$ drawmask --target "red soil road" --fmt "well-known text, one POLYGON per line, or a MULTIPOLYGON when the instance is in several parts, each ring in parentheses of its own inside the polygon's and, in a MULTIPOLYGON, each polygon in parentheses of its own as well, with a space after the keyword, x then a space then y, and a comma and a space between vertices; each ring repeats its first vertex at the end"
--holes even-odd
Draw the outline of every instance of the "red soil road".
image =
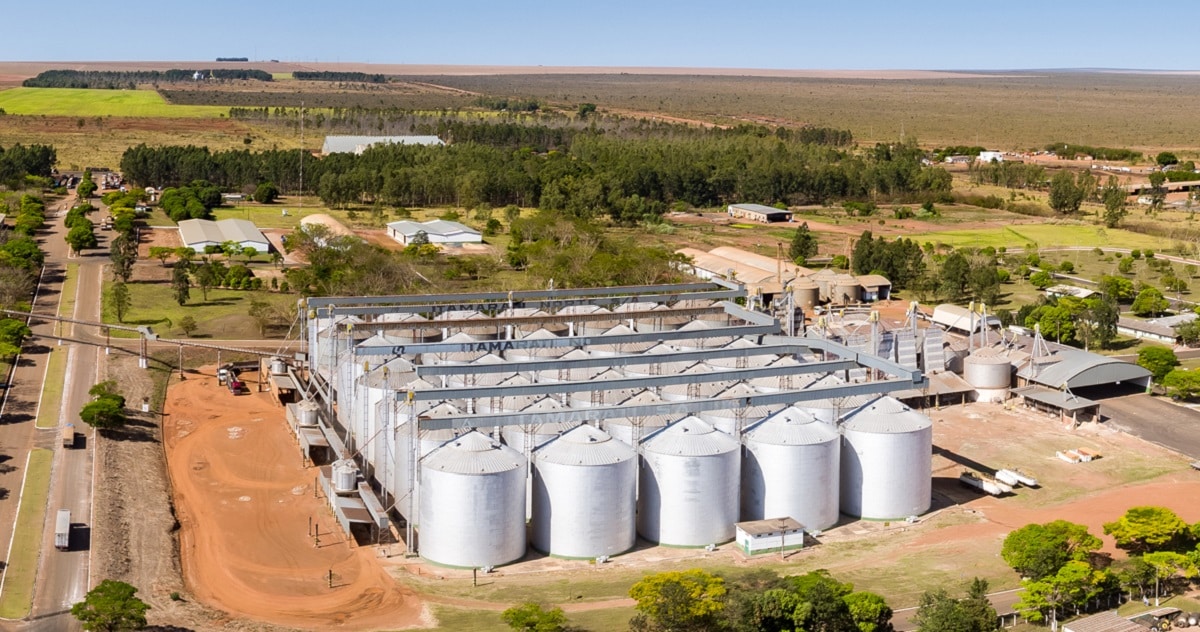
POLYGON ((170 388, 167 399, 164 438, 180 526, 180 547, 185 583, 199 601, 233 615, 300 629, 388 630, 430 625, 430 616, 414 592, 399 585, 377 562, 374 548, 359 548, 347 542, 323 498, 314 498, 315 470, 301 467, 299 453, 283 419, 282 409, 271 401, 269 394, 254 393, 235 397, 209 376, 190 375, 187 380, 170 388), (323 534, 320 549, 307 534, 310 516, 323 534), (334 589, 328 586, 328 571, 334 572, 334 589))

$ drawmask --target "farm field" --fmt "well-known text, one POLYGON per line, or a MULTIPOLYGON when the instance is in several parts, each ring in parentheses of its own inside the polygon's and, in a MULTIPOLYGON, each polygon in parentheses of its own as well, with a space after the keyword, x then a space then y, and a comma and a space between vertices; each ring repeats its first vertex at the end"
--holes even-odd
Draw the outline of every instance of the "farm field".
POLYGON ((1161 238, 1120 229, 1106 229, 1101 226, 1078 224, 1050 224, 1046 223, 965 230, 939 231, 913 234, 909 237, 921 243, 929 242, 957 247, 1005 247, 1010 250, 1024 248, 1028 243, 1040 248, 1080 246, 1084 247, 1115 246, 1130 248, 1155 248, 1164 245, 1161 238))
POLYGON ((168 104, 158 93, 151 90, 99 90, 60 88, 26 88, 22 87, 0 91, 0 106, 8 115, 30 115, 96 117, 165 118, 214 118, 226 115, 229 108, 212 106, 186 106, 168 104))

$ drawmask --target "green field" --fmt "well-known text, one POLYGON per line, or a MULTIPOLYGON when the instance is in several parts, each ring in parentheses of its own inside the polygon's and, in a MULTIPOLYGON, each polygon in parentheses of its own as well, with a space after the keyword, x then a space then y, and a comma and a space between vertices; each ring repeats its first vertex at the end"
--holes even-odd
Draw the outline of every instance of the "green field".
POLYGON ((1094 225, 1054 224, 1023 224, 1017 226, 967 230, 953 230, 914 234, 909 237, 920 243, 928 242, 958 247, 1005 247, 1010 250, 1023 248, 1031 243, 1040 248, 1071 246, 1095 247, 1162 248, 1164 244, 1161 238, 1120 229, 1107 229, 1094 225))
POLYGON ((44 383, 35 424, 37 428, 46 429, 56 428, 59 424, 68 351, 69 347, 65 346, 52 347, 47 357, 47 364, 44 383))
POLYGON ((28 615, 31 609, 40 545, 45 519, 47 498, 49 489, 53 451, 35 448, 29 455, 20 501, 20 505, 9 557, 0 589, 0 618, 19 619, 28 615))
POLYGON ((27 115, 101 117, 105 116, 139 118, 214 118, 228 114, 228 108, 217 106, 190 106, 168 104, 157 92, 146 90, 105 90, 50 88, 25 88, 21 87, 0 91, 0 108, 10 115, 27 115))
MULTIPOLYGON (((256 322, 247 313, 253 300, 263 300, 284 305, 292 305, 297 295, 248 290, 210 289, 206 301, 198 287, 191 287, 189 301, 181 307, 173 298, 172 288, 169 283, 133 282, 128 283, 133 306, 125 316, 124 326, 149 325, 158 335, 166 337, 183 337, 177 325, 186 316, 191 316, 199 326, 190 336, 194 338, 232 339, 252 339, 260 337, 256 322)), ((102 318, 105 323, 117 324, 117 318, 106 302, 102 318)), ((138 337, 134 332, 112 331, 113 337, 138 337)))

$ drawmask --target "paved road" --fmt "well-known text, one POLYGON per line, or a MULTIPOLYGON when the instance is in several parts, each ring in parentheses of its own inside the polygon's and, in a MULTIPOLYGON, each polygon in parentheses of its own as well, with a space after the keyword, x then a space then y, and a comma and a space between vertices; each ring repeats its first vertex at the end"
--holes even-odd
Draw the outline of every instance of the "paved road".
POLYGON ((1111 419, 1106 424, 1151 442, 1164 446, 1193 458, 1200 459, 1200 412, 1187 407, 1176 405, 1169 401, 1144 394, 1102 399, 1101 411, 1111 419))

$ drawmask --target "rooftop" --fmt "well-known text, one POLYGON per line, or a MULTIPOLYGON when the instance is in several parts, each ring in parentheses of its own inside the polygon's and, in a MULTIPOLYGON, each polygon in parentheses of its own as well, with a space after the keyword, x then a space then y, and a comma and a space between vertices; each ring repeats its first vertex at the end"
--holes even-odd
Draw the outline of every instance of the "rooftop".
POLYGON ((765 535, 785 531, 792 532, 804 529, 804 526, 793 518, 789 517, 777 518, 742 522, 734 524, 736 528, 752 536, 765 535))
POLYGON ((399 136, 371 136, 349 135, 333 135, 325 137, 322 153, 326 154, 339 153, 350 153, 361 154, 364 149, 373 145, 382 144, 420 145, 432 146, 445 144, 438 136, 431 136, 405 135, 399 136))
POLYGON ((458 222, 437 219, 424 222, 415 222, 407 220, 398 221, 387 224, 387 228, 410 237, 420 232, 444 236, 456 234, 466 234, 479 235, 479 232, 458 222))

